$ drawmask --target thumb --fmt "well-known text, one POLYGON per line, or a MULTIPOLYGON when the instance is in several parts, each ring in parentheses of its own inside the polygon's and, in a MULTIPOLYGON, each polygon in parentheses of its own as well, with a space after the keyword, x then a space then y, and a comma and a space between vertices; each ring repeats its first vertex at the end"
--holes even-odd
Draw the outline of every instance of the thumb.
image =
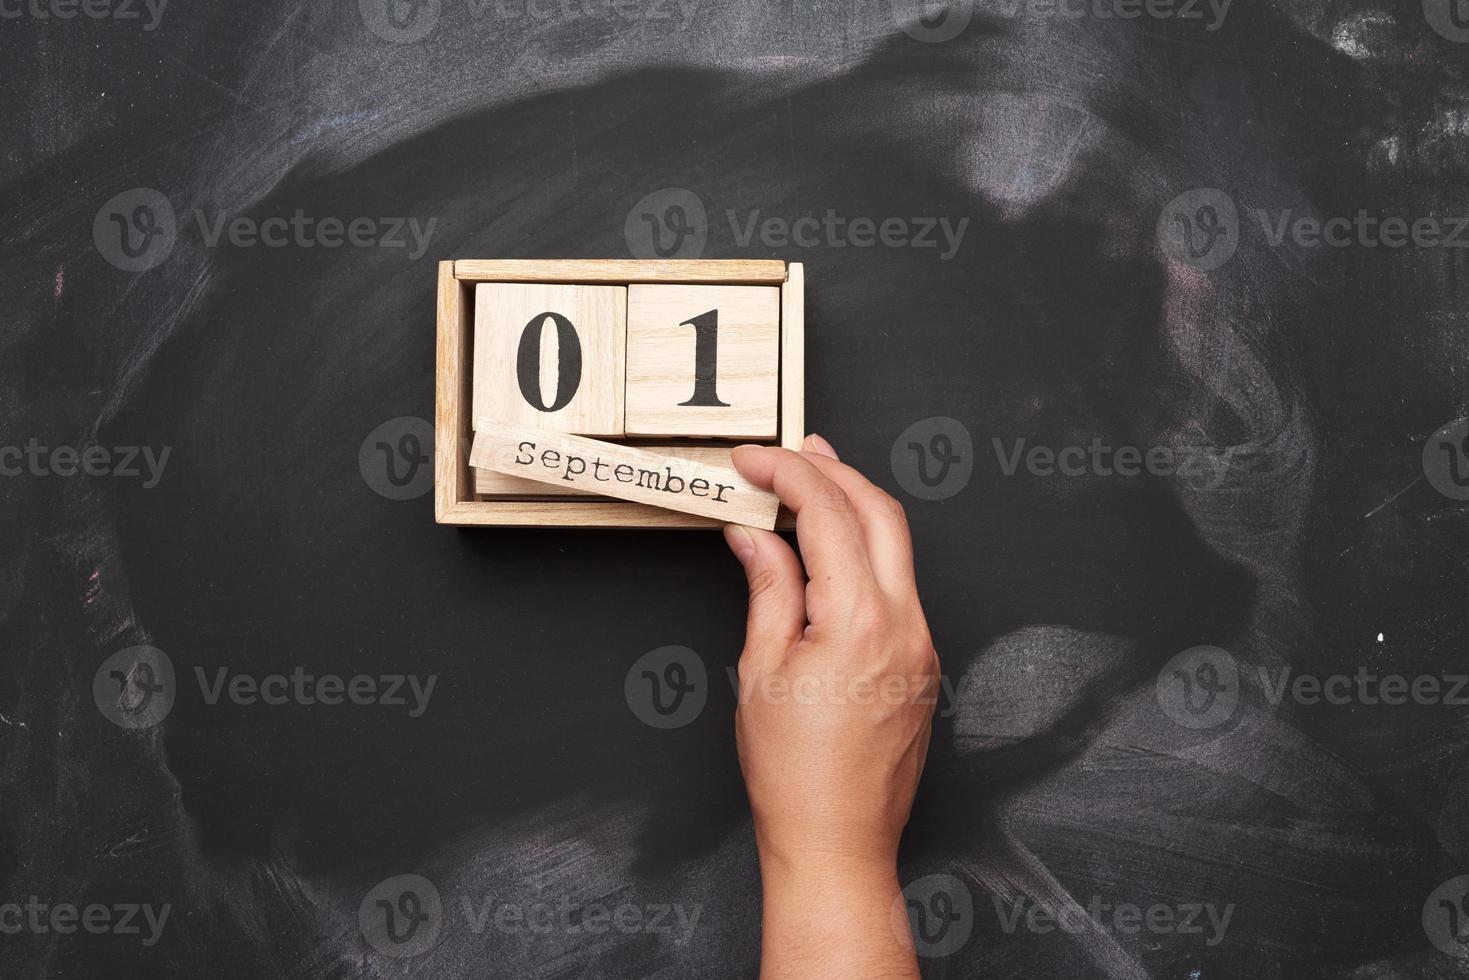
POLYGON ((732 524, 724 528, 726 542, 744 568, 749 586, 749 607, 745 647, 747 651, 767 651, 781 655, 803 635, 807 623, 805 604, 805 579, 800 562, 789 543, 773 532, 732 524))

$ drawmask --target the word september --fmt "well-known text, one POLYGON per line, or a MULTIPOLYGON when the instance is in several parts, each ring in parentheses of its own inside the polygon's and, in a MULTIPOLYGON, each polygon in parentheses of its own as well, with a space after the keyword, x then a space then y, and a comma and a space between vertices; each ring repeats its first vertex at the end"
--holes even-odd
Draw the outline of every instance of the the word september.
POLYGON ((529 440, 518 443, 514 464, 521 466, 535 466, 538 460, 543 469, 562 472, 561 479, 566 482, 577 482, 577 478, 588 473, 588 465, 591 465, 591 479, 597 482, 631 484, 644 489, 676 494, 686 492, 697 497, 708 497, 719 503, 728 503, 724 494, 734 486, 696 477, 687 480, 673 473, 672 466, 663 466, 661 470, 640 468, 624 463, 607 462, 599 456, 589 459, 583 456, 546 449, 537 454, 537 444, 529 440), (603 475, 604 471, 612 475, 603 475))

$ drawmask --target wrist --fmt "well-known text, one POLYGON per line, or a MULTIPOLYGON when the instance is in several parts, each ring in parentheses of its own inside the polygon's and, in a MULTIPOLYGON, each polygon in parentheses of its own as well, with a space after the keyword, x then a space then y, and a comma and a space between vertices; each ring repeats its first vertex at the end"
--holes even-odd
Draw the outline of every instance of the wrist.
POLYGON ((906 909, 903 904, 895 856, 814 851, 793 854, 760 849, 763 902, 762 923, 763 977, 791 976, 824 977, 879 976, 899 978, 918 977, 906 909))
POLYGON ((838 849, 800 849, 759 846, 758 851, 762 878, 770 883, 824 882, 854 884, 884 884, 897 881, 896 849, 889 853, 886 848, 866 852, 838 849))

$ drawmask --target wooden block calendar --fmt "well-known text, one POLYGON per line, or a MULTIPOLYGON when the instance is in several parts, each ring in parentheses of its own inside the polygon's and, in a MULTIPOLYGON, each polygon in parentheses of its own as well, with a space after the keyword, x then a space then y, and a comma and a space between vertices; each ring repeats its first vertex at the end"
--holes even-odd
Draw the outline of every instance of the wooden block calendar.
POLYGON ((743 442, 798 448, 804 436, 804 281, 802 265, 769 260, 460 260, 439 263, 435 478, 435 512, 438 523, 459 525, 631 528, 712 528, 731 521, 767 527, 776 524, 774 497, 743 482, 729 463, 729 450, 743 442))

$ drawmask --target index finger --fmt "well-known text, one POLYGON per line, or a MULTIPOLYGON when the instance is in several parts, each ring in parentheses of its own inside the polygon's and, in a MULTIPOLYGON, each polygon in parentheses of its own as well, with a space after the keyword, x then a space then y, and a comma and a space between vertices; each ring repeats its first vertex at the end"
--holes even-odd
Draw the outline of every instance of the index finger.
POLYGON ((803 458, 807 458, 825 475, 844 490, 855 508, 858 521, 864 530, 869 559, 877 582, 892 596, 899 598, 915 595, 917 590, 911 535, 902 506, 853 467, 825 454, 802 452, 803 458))
POLYGON ((796 516, 797 537, 812 592, 808 599, 808 616, 814 623, 827 603, 837 606, 836 612, 849 610, 878 592, 862 528, 851 502, 844 490, 801 455, 778 447, 744 446, 736 448, 731 458, 739 472, 754 484, 773 491, 796 516))

